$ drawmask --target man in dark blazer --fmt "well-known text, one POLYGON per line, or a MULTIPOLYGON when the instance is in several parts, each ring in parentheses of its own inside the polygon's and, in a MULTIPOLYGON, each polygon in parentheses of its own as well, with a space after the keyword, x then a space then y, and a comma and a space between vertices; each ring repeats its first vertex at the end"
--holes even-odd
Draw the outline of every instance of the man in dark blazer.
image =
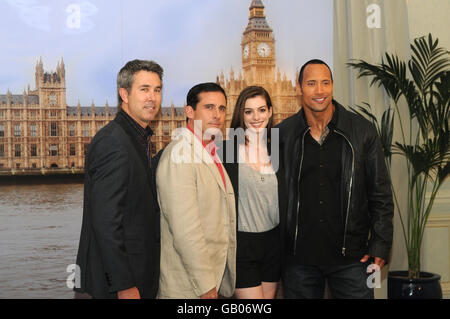
POLYGON ((158 290, 160 259, 160 213, 157 201, 155 180, 152 172, 150 138, 152 134, 149 124, 160 111, 163 68, 151 61, 134 60, 127 63, 120 71, 117 78, 118 101, 119 109, 116 118, 98 132, 89 146, 85 163, 85 178, 83 219, 77 261, 79 267, 81 280, 79 287, 75 287, 75 291, 88 294, 94 298, 154 298, 158 290))

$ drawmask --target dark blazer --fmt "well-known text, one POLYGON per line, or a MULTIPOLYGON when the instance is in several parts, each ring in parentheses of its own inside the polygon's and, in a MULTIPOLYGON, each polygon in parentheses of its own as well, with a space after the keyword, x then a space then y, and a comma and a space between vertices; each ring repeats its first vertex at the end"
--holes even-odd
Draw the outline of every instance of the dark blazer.
MULTIPOLYGON (((233 144, 231 140, 224 141, 223 146, 217 153, 221 158, 223 164, 232 183, 235 195, 236 215, 236 224, 238 228, 238 215, 239 213, 238 209, 239 189, 239 179, 238 146, 237 139, 235 139, 233 144), (234 149, 233 156, 233 161, 227 161, 227 153, 232 149, 234 149)), ((285 233, 286 224, 287 194, 285 187, 284 171, 282 166, 283 162, 280 156, 279 161, 279 166, 276 174, 278 185, 278 196, 280 220, 280 236, 285 233)), ((282 268, 284 265, 284 246, 282 243, 280 248, 281 254, 281 260, 282 268)), ((269 143, 268 147, 269 153, 271 149, 271 146, 269 143)), ((277 153, 281 156, 281 152, 277 153)), ((232 158, 230 155, 228 159, 232 158)))
POLYGON ((141 298, 155 298, 158 290, 160 259, 160 214, 157 201, 155 180, 152 171, 148 166, 146 155, 131 126, 120 115, 98 132, 91 142, 86 156, 83 219, 77 261, 81 271, 81 287, 75 287, 75 291, 89 294, 95 298, 117 298, 117 292, 136 286, 139 290, 141 298))

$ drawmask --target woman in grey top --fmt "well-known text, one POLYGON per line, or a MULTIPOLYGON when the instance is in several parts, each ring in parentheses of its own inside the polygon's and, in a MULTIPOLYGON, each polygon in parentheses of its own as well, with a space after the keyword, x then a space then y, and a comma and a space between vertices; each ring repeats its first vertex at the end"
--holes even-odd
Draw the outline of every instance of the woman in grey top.
POLYGON ((280 220, 278 179, 280 174, 274 170, 269 152, 270 134, 273 119, 272 112, 272 103, 269 95, 263 87, 251 86, 243 90, 238 98, 230 127, 236 130, 240 128, 245 131, 245 137, 237 132, 238 137, 231 140, 236 156, 233 164, 224 160, 224 165, 233 184, 236 197, 237 227, 236 298, 256 299, 270 299, 275 297, 280 276, 281 250, 279 226, 280 220))

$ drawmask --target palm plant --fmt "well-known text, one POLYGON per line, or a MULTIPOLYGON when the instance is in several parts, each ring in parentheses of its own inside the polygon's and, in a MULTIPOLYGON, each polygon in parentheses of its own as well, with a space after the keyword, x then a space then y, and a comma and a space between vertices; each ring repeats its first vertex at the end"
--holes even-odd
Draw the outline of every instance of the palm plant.
POLYGON ((377 85, 383 88, 394 104, 395 108, 387 107, 382 116, 380 125, 369 104, 352 108, 353 111, 369 118, 376 127, 381 137, 387 166, 390 172, 392 155, 404 156, 406 164, 408 184, 406 214, 402 215, 395 190, 392 186, 396 208, 399 213, 408 257, 408 278, 420 278, 420 267, 421 247, 426 223, 434 203, 438 190, 450 173, 449 160, 450 156, 449 141, 450 137, 449 128, 450 104, 450 64, 449 51, 438 46, 438 39, 434 40, 430 33, 427 37, 416 38, 410 47, 412 51, 411 58, 407 64, 395 55, 386 53, 385 57, 379 65, 370 64, 362 60, 353 60, 347 65, 358 70, 358 77, 373 77, 370 86, 377 85), (399 107, 400 98, 405 98, 410 118, 402 119, 399 107), (396 141, 392 144, 395 116, 397 116, 401 134, 400 141, 396 141), (412 77, 407 77, 407 69, 412 77))

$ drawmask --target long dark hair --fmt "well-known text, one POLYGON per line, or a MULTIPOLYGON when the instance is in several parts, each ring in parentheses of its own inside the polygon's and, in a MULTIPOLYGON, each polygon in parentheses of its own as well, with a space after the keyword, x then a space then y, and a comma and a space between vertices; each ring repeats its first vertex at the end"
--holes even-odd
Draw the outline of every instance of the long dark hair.
MULTIPOLYGON (((244 116, 245 104, 248 99, 256 97, 261 96, 265 99, 268 110, 272 109, 272 102, 269 94, 263 87, 257 86, 249 86, 242 91, 239 96, 236 103, 234 110, 233 116, 231 121, 230 128, 236 129, 239 128, 246 130, 247 128, 244 121, 244 116)), ((273 126, 273 109, 272 114, 268 121, 267 130, 267 141, 270 142, 270 132, 273 126)))

